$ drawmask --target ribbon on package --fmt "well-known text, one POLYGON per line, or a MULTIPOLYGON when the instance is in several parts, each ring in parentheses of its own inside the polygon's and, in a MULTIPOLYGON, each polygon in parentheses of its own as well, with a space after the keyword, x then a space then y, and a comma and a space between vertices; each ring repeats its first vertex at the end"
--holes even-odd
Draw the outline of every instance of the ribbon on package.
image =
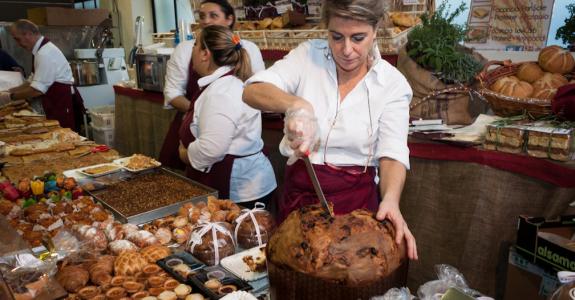
POLYGON ((202 238, 207 232, 211 231, 212 235, 212 240, 214 247, 215 261, 215 265, 218 265, 220 260, 219 251, 219 244, 217 236, 217 232, 220 232, 230 237, 235 247, 235 242, 231 234, 228 229, 223 226, 223 222, 210 222, 200 221, 200 223, 194 228, 188 243, 188 248, 190 249, 190 253, 194 251, 195 246, 202 244, 202 238))
POLYGON ((253 209, 245 209, 241 210, 240 214, 236 219, 235 221, 237 225, 236 226, 234 233, 234 240, 237 240, 237 236, 239 228, 242 222, 249 216, 254 224, 259 247, 263 244, 262 242, 260 228, 256 218, 255 217, 254 212, 265 212, 265 204, 260 202, 256 202, 253 209))

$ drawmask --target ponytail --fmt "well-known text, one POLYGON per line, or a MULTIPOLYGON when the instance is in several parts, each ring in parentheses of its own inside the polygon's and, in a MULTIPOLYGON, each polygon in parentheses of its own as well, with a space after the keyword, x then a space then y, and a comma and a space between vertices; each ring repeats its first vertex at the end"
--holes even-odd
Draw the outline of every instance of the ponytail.
POLYGON ((207 48, 211 52, 213 62, 218 66, 228 66, 232 67, 234 71, 234 75, 243 81, 246 81, 253 73, 251 67, 251 62, 248 53, 240 43, 239 37, 232 32, 228 27, 217 25, 206 26, 203 30, 200 37, 202 40, 202 47, 207 48))

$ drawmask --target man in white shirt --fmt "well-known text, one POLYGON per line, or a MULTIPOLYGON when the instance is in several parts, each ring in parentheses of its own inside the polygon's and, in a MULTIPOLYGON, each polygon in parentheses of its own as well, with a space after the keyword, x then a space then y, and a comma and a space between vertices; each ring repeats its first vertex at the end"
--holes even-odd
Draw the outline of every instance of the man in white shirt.
POLYGON ((30 77, 29 81, 6 92, 0 93, 0 102, 5 101, 7 99, 12 100, 29 99, 37 97, 41 98, 42 106, 47 118, 59 121, 61 127, 76 129, 74 101, 76 101, 78 111, 84 109, 81 99, 74 99, 73 94, 73 85, 74 81, 69 64, 62 52, 52 43, 45 37, 41 35, 38 28, 32 21, 22 19, 14 22, 10 28, 10 32, 15 41, 23 48, 29 51, 34 55, 33 68, 33 73, 30 77))

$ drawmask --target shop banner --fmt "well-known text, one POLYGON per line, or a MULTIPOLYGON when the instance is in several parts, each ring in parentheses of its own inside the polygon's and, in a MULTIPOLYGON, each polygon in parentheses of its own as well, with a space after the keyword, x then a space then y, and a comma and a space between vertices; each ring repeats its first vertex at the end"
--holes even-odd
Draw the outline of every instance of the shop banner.
POLYGON ((472 40, 465 44, 469 47, 481 50, 500 50, 533 51, 538 50, 545 47, 553 9, 554 0, 471 0, 471 6, 468 21, 469 30, 468 37, 472 40))

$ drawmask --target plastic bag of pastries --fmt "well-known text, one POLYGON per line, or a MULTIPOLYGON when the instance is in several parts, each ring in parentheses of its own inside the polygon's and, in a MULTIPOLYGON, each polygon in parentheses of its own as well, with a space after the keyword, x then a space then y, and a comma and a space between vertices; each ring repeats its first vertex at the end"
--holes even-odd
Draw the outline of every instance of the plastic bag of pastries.
POLYGON ((239 246, 245 249, 248 249, 257 246, 261 246, 268 241, 275 227, 275 220, 269 212, 265 210, 265 204, 258 202, 253 209, 243 209, 234 222, 234 237, 239 246))
POLYGON ((188 242, 188 250, 197 258, 208 265, 218 265, 221 259, 235 253, 235 244, 231 232, 231 224, 223 222, 205 222, 197 225, 193 229, 188 242))

